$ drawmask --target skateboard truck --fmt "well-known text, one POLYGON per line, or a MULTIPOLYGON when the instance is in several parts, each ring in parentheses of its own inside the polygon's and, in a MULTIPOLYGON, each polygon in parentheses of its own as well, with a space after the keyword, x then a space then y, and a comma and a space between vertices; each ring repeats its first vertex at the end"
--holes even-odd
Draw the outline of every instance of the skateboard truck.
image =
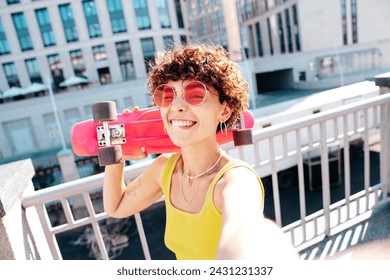
POLYGON ((234 145, 237 146, 250 145, 254 143, 252 132, 252 130, 250 129, 245 128, 245 125, 243 113, 240 113, 239 116, 231 128, 233 131, 233 137, 234 145))
POLYGON ((110 140, 110 144, 114 145, 119 144, 124 144, 126 143, 125 132, 125 125, 121 124, 108 125, 108 128, 105 128, 104 123, 107 123, 107 121, 103 121, 103 126, 96 126, 98 145, 100 147, 105 147, 108 140, 109 142, 110 140), (109 135, 108 139, 106 141, 106 135, 109 135))
POLYGON ((117 115, 116 106, 115 102, 109 101, 104 101, 93 104, 92 109, 94 122, 102 122, 103 126, 97 126, 96 128, 98 144, 98 155, 99 165, 102 166, 118 163, 122 161, 122 149, 120 144, 126 143, 125 133, 125 129, 123 124, 119 124, 109 125, 109 122, 117 120, 117 115))

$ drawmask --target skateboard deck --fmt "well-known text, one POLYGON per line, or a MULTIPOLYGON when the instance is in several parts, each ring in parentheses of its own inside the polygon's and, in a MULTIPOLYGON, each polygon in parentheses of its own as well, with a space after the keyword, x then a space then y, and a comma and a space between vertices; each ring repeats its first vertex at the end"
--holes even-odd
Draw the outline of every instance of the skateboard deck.
MULTIPOLYGON (((169 152, 179 152, 179 147, 174 144, 164 130, 163 122, 161 117, 159 108, 155 107, 140 109, 136 108, 132 111, 127 110, 117 115, 117 120, 107 121, 111 135, 109 141, 111 146, 116 145, 121 145, 123 155, 138 155, 143 146, 148 154, 159 154, 169 152)), ((91 156, 98 155, 98 150, 103 147, 107 146, 104 130, 103 122, 95 122, 92 118, 75 124, 71 130, 71 141, 72 147, 76 155, 83 156, 91 156)), ((219 144, 224 144, 233 141, 233 128, 228 128, 226 137, 220 132, 217 133, 217 140, 219 144)), ((251 112, 245 111, 242 115, 244 120, 245 128, 249 129, 254 127, 254 118, 251 112)))

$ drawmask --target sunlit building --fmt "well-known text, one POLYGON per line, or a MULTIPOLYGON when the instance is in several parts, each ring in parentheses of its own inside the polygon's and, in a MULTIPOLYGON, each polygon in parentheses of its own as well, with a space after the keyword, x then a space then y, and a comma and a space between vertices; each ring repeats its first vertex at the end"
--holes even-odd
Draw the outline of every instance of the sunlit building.
POLYGON ((247 67, 252 74, 255 81, 255 91, 259 93, 287 89, 328 88, 347 84, 367 78, 374 73, 390 68, 390 33, 386 31, 390 23, 390 19, 387 14, 390 9, 390 2, 385 0, 372 1, 368 0, 318 0, 314 1, 296 0, 237 0, 236 4, 242 44, 247 54, 249 63, 247 67))
POLYGON ((187 13, 188 17, 188 25, 190 28, 193 38, 198 42, 211 43, 222 46, 230 52, 231 58, 238 61, 242 59, 241 53, 242 54, 240 34, 240 29, 238 21, 235 1, 209 0, 187 0, 186 3, 188 11, 187 13))
POLYGON ((31 86, 45 86, 50 84, 55 96, 58 107, 58 113, 66 143, 69 145, 70 128, 73 123, 91 117, 91 105, 98 100, 115 100, 119 111, 136 105, 143 107, 150 105, 145 88, 145 78, 149 67, 148 63, 156 51, 161 51, 173 44, 179 44, 188 40, 190 34, 186 25, 186 10, 182 0, 161 0, 157 1, 141 0, 128 1, 118 0, 40 0, 0 0, 0 159, 18 156, 61 147, 61 139, 47 88, 42 92, 32 90, 31 86), (65 82, 74 81, 75 77, 83 79, 83 84, 67 87, 65 82))

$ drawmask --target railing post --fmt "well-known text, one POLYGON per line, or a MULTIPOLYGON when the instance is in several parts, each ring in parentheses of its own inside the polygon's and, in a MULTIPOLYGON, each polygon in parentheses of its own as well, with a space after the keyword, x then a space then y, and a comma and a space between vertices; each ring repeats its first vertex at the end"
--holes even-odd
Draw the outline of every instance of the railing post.
MULTIPOLYGON (((64 182, 67 182, 76 180, 80 178, 75 161, 75 158, 73 153, 72 150, 68 149, 63 149, 58 152, 57 157, 60 167, 64 182)), ((72 201, 72 204, 74 211, 84 213, 85 211, 85 204, 83 198, 80 196, 76 195, 76 196, 71 197, 72 201)))
MULTIPOLYGON (((381 182, 385 184, 385 191, 386 189, 389 196, 390 190, 389 184, 390 178, 390 104, 386 103, 380 107, 380 124, 381 122, 380 131, 381 138, 380 143, 381 147, 380 152, 380 178, 381 182)), ((386 94, 390 94, 390 72, 375 76, 375 84, 380 87, 380 95, 386 94)), ((384 198, 387 200, 387 197, 384 198)))
POLYGON ((22 208, 21 201, 22 197, 26 194, 34 191, 34 187, 31 180, 35 173, 31 160, 23 160, 2 165, 0 165, 0 260, 15 260, 38 259, 52 259, 41 225, 36 212, 32 208, 27 211, 22 208))

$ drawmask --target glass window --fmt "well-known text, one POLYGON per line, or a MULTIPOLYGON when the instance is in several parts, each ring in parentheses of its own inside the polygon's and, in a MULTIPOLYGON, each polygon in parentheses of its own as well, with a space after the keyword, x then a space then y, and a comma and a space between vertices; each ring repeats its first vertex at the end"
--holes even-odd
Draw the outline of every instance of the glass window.
POLYGON ((213 43, 216 45, 221 45, 221 39, 219 35, 217 35, 213 37, 213 43))
POLYGON ((154 58, 155 50, 153 38, 144 38, 142 39, 141 40, 141 44, 146 68, 148 73, 148 71, 150 70, 149 60, 150 61, 154 58))
POLYGON ((105 46, 103 45, 97 45, 92 47, 93 56, 95 61, 100 61, 105 60, 107 59, 107 55, 105 46))
POLYGON ((244 57, 247 58, 248 58, 249 50, 248 31, 246 27, 241 27, 240 30, 240 36, 242 44, 241 54, 246 56, 244 57))
POLYGON ((123 80, 127 80, 134 79, 135 77, 135 71, 133 63, 131 50, 129 41, 123 41, 121 42, 117 42, 116 45, 117 53, 119 61, 123 80))
POLYGON ((240 1, 237 1, 236 4, 236 9, 238 21, 240 23, 242 23, 244 19, 244 16, 242 4, 240 1))
POLYGON ((262 39, 261 32, 260 24, 258 21, 255 25, 256 36, 257 44, 258 54, 260 57, 264 55, 263 47, 262 43, 262 39))
POLYGON ((16 30, 20 45, 22 51, 32 50, 33 48, 32 42, 30 36, 26 21, 23 13, 14 13, 16 14, 12 14, 12 16, 14 24, 16 30))
POLYGON ((285 17, 287 32, 287 38, 288 50, 290 53, 293 52, 293 45, 292 34, 290 18, 289 10, 287 8, 285 11, 285 17))
POLYGON ((94 38, 101 37, 102 35, 99 20, 97 16, 96 6, 94 0, 85 0, 81 3, 83 3, 84 14, 85 14, 87 24, 90 38, 94 38))
POLYGON ((341 0, 341 12, 342 20, 343 44, 346 45, 348 44, 348 38, 347 33, 348 35, 347 20, 347 14, 346 10, 347 10, 346 4, 346 0, 341 0))
POLYGON ((273 43, 272 38, 272 34, 271 27, 270 18, 267 18, 267 25, 268 35, 270 50, 270 54, 272 55, 274 54, 273 43))
POLYGON ((16 69, 15 64, 12 62, 8 62, 10 63, 4 63, 3 66, 4 73, 6 77, 9 87, 20 87, 20 84, 16 69))
POLYGON ((198 1, 197 5, 198 3, 198 11, 200 14, 203 10, 203 0, 198 0, 197 3, 198 1))
POLYGON ((2 55, 9 54, 10 52, 9 44, 8 43, 3 26, 1 20, 0 21, 0 55, 2 55))
POLYGON ((31 83, 35 83, 33 82, 39 83, 43 83, 41 75, 37 61, 37 59, 33 58, 31 59, 29 59, 25 60, 25 64, 30 78, 31 83))
POLYGON ((163 36, 164 49, 167 50, 172 49, 172 48, 174 45, 174 41, 173 36, 163 36))
POLYGON ((187 43, 187 36, 185 35, 180 35, 180 42, 184 45, 188 44, 187 43))
POLYGON ((7 0, 7 3, 8 5, 20 3, 20 0, 7 0))
POLYGON ((295 32, 295 38, 296 50, 299 51, 301 50, 300 40, 299 27, 298 19, 297 8, 296 4, 295 3, 292 7, 293 17, 293 22, 294 26, 293 29, 295 32))
POLYGON ((226 27, 225 26, 224 14, 222 10, 218 11, 218 17, 219 29, 221 30, 225 30, 226 27))
POLYGON ((72 42, 78 41, 78 35, 74 20, 74 18, 72 10, 70 6, 70 4, 59 5, 59 9, 62 22, 67 43, 72 42))
POLYGON ((163 28, 170 28, 171 26, 170 20, 168 7, 167 2, 166 0, 159 0, 157 1, 157 5, 160 21, 160 26, 163 28))
POLYGON ((134 0, 133 4, 134 6, 136 17, 137 25, 139 30, 148 29, 152 28, 151 27, 147 4, 146 0, 134 0))
POLYGON ((62 67, 62 62, 61 64, 60 58, 58 54, 55 54, 47 56, 49 67, 52 75, 53 81, 53 90, 56 91, 59 89, 59 85, 64 79, 62 67))
POLYGON ((281 53, 285 53, 286 51, 286 49, 284 37, 284 30, 283 25, 282 14, 280 13, 277 14, 278 24, 279 41, 281 53))
POLYGON ((39 9, 35 11, 41 34, 44 46, 46 47, 48 46, 52 46, 56 44, 53 31, 52 32, 52 28, 48 12, 46 8, 42 8, 44 9, 39 9))
POLYGON ((200 20, 201 34, 201 35, 205 35, 207 34, 207 30, 205 18, 201 18, 200 20))
POLYGON ((198 36, 197 27, 197 23, 194 19, 192 22, 191 20, 191 31, 194 37, 197 37, 198 36))
POLYGON ((107 0, 107 4, 111 21, 111 24, 113 33, 127 32, 126 31, 126 26, 122 8, 121 0, 107 0))
POLYGON ((247 0, 245 0, 244 6, 245 12, 245 17, 246 19, 250 19, 252 16, 252 11, 250 2, 247 0))
POLYGON ((228 52, 229 51, 228 44, 227 34, 225 33, 223 33, 220 35, 221 39, 221 46, 225 48, 228 52))
POLYGON ((217 13, 211 13, 210 16, 210 21, 211 29, 214 33, 215 32, 219 30, 218 20, 218 16, 217 13))
POLYGON ((86 69, 84 60, 82 52, 79 48, 78 50, 74 50, 69 52, 72 65, 76 76, 85 76, 86 69))
POLYGON ((351 0, 351 11, 352 29, 352 41, 353 43, 357 43, 358 41, 357 18, 357 0, 351 0))
POLYGON ((178 23, 178 27, 180 28, 184 28, 184 22, 182 12, 181 3, 180 5, 180 0, 175 0, 175 8, 177 16, 178 23))

